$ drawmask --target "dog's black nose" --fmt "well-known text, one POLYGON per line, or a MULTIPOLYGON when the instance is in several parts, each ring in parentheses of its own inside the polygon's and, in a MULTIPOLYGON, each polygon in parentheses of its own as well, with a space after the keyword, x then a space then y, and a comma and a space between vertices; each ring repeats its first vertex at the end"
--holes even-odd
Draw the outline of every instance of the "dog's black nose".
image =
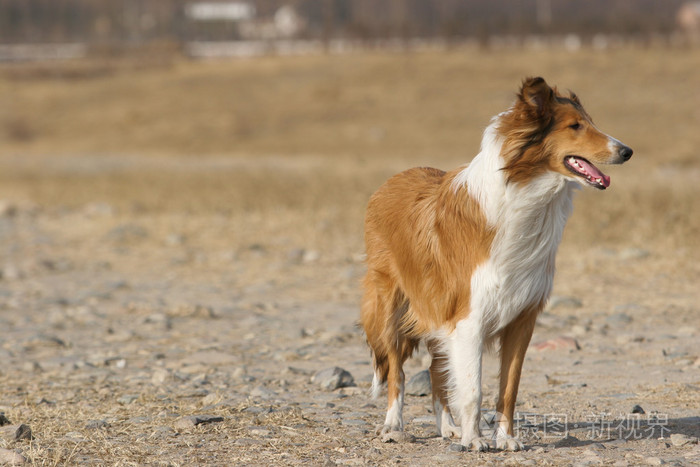
POLYGON ((632 149, 624 145, 620 147, 619 152, 620 157, 625 161, 629 160, 632 156, 633 155, 633 151, 632 149))

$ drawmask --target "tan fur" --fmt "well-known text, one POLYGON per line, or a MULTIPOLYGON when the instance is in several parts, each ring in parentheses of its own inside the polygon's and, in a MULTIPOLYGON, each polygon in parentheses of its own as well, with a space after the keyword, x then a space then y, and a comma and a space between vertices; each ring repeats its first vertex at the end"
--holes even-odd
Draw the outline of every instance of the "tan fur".
POLYGON ((500 355, 501 363, 500 370, 499 393, 497 401, 496 411, 505 417, 507 426, 506 433, 513 436, 513 423, 514 411, 525 354, 533 333, 537 316, 543 307, 543 303, 536 307, 523 313, 500 332, 500 355))
MULTIPOLYGON (((391 178, 370 198, 366 218, 366 243, 368 263, 368 271, 364 281, 365 292, 361 312, 361 322, 374 355, 375 370, 381 381, 387 381, 389 406, 393 404, 399 393, 398 385, 404 382, 403 364, 419 344, 421 336, 444 325, 453 328, 459 320, 464 319, 468 310, 470 288, 469 279, 472 271, 487 258, 494 232, 484 229, 485 220, 477 203, 462 191, 455 193, 451 186, 457 171, 446 173, 432 168, 417 168, 406 171, 391 178)), ((447 408, 445 392, 440 382, 435 381, 434 386, 440 395, 443 406, 447 408)))

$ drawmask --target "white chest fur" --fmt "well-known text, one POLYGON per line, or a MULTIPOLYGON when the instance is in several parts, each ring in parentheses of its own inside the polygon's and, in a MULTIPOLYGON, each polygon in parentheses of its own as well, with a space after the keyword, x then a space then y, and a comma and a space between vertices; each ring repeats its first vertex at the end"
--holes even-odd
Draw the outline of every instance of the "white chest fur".
POLYGON ((555 257, 566 221, 572 210, 572 197, 575 184, 553 174, 543 176, 526 186, 508 186, 505 190, 505 195, 495 226, 497 231, 492 245, 489 259, 476 270, 471 280, 471 311, 481 315, 484 328, 494 333, 506 325, 525 309, 546 300, 551 292, 554 273, 555 257))
POLYGON ((524 184, 506 183, 502 170, 503 161, 500 156, 501 144, 492 126, 485 131, 481 153, 455 178, 455 189, 466 184, 469 193, 480 205, 490 227, 496 230, 488 260, 474 271, 471 281, 471 314, 478 318, 487 334, 494 333, 506 325, 525 309, 547 299, 551 291, 554 273, 555 257, 565 224, 572 210, 573 192, 577 184, 556 173, 548 172, 524 184))

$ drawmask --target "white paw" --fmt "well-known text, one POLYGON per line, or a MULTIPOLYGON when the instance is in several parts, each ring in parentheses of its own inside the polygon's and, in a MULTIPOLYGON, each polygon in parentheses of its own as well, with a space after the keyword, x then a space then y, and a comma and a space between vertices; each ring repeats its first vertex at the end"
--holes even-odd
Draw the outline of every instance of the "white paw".
POLYGON ((473 439, 468 443, 464 444, 466 445, 470 451, 481 452, 487 451, 490 449, 490 445, 487 439, 479 437, 473 439))
POLYGON ((440 410, 439 414, 436 420, 438 432, 442 437, 447 439, 452 438, 461 438, 461 428, 455 424, 454 420, 449 411, 444 410, 440 410))
POLYGON ((383 435, 392 432, 399 432, 403 431, 403 427, 399 425, 378 425, 375 431, 376 436, 377 435, 383 435))
POLYGON ((518 451, 524 450, 524 446, 522 442, 513 437, 509 436, 504 436, 496 438, 496 447, 498 450, 509 451, 513 452, 518 451))
POLYGON ((441 431, 441 436, 444 438, 461 438, 461 428, 456 426, 443 425, 441 431))

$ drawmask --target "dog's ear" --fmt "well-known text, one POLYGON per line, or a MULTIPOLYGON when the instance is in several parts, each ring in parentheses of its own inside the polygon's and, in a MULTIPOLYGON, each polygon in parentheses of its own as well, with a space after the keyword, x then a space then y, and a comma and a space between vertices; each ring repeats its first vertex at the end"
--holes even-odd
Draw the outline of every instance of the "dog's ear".
POLYGON ((542 117, 549 115, 551 110, 551 106, 555 97, 553 89, 547 84, 543 78, 539 77, 525 79, 521 88, 519 96, 520 101, 534 111, 537 116, 542 117))
POLYGON ((569 90, 569 96, 570 100, 576 104, 576 105, 580 106, 582 105, 580 100, 579 98, 573 91, 569 90))

